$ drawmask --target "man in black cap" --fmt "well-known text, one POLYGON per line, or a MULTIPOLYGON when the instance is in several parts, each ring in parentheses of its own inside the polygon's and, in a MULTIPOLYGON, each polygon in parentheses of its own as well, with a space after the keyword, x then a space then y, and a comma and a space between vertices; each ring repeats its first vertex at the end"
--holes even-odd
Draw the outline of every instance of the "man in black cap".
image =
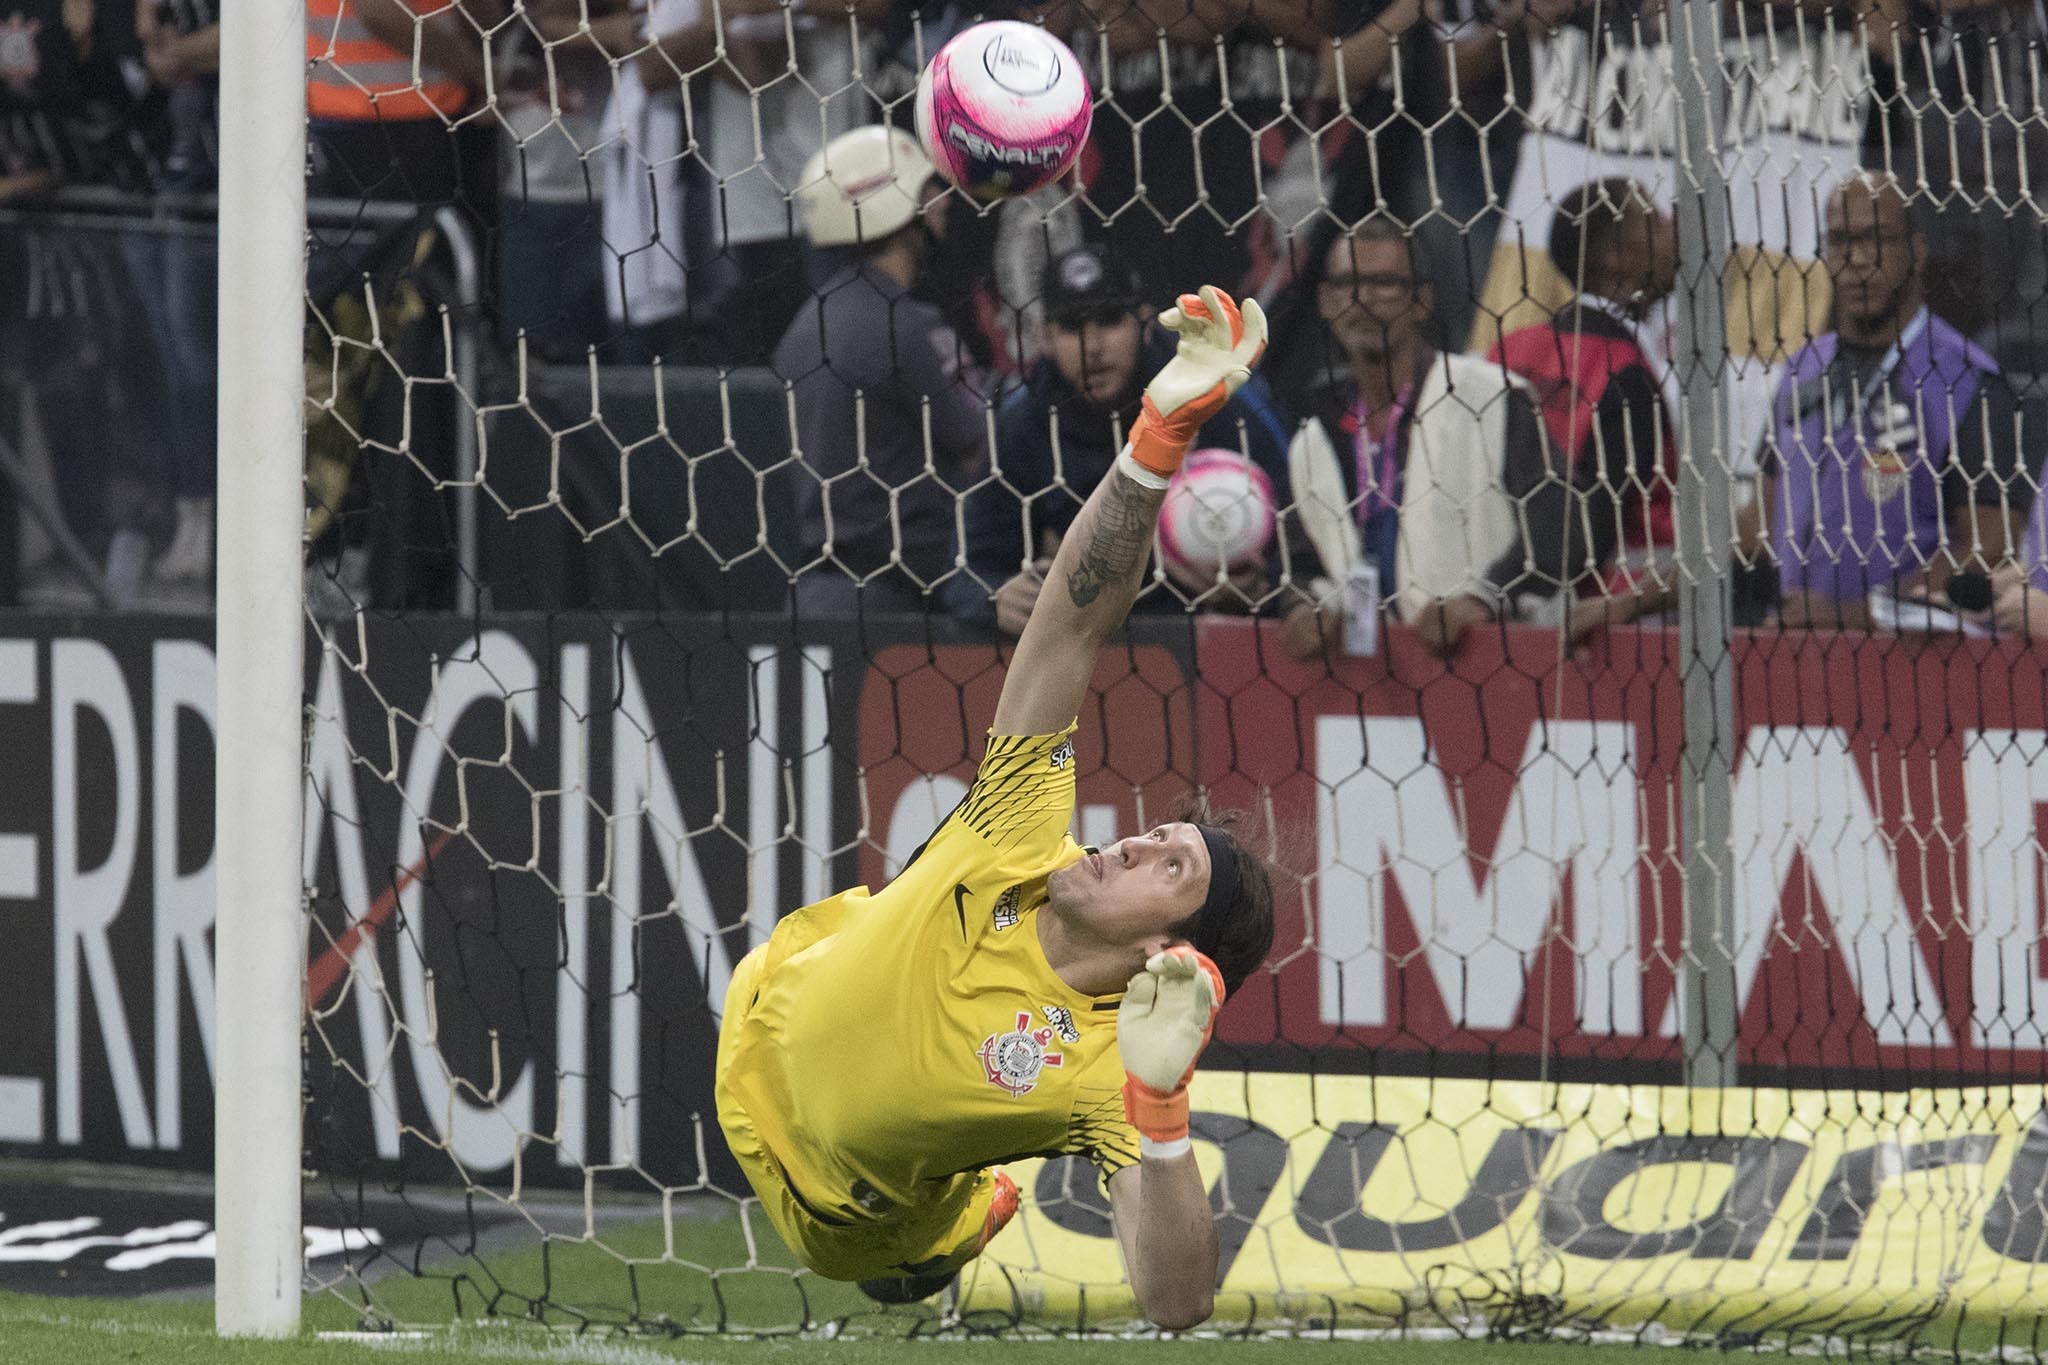
MULTIPOLYGON (((1017 635, 1030 615, 1047 567, 1084 502, 1109 472, 1140 409, 1144 377, 1153 373, 1173 355, 1173 339, 1156 328, 1141 280, 1114 246, 1089 244, 1069 250, 1049 262, 1041 286, 1040 359, 997 411, 994 476, 970 493, 964 513, 968 573, 948 580, 947 604, 957 618, 1017 635)), ((1262 377, 1255 372, 1215 417, 1202 427, 1193 445, 1241 451, 1268 475, 1278 507, 1286 506, 1286 455, 1292 424, 1262 377)), ((1182 600, 1171 592, 1152 592, 1140 599, 1137 609, 1182 610, 1182 600)))

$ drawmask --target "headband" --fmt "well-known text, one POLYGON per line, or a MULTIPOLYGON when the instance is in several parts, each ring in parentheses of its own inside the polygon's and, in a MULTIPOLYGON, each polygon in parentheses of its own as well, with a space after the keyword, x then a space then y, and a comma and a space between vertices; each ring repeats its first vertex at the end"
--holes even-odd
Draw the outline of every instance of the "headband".
POLYGON ((1239 883, 1239 867, 1234 843, 1224 830, 1207 824, 1197 824, 1197 828, 1208 850, 1210 862, 1210 876, 1206 896, 1198 912, 1190 940, 1197 950, 1209 956, 1221 934, 1230 908, 1237 895, 1239 883))

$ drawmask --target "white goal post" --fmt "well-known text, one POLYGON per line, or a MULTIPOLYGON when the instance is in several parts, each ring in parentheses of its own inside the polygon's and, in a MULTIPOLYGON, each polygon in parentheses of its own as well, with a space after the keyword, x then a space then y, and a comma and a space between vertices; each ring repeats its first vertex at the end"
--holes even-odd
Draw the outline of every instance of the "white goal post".
POLYGON ((302 548, 304 518, 305 0, 223 0, 221 8, 219 386, 216 791, 216 1031, 219 1049, 215 1110, 216 1326, 223 1336, 285 1336, 298 1328, 302 1293, 300 1060, 305 951, 300 828, 303 663, 302 548))

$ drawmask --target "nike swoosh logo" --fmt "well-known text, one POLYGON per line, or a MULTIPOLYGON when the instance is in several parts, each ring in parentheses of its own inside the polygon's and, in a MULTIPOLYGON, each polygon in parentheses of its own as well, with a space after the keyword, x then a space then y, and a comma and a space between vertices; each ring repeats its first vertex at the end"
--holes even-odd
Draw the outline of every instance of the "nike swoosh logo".
POLYGON ((969 888, 963 883, 957 883, 954 892, 954 897, 962 935, 964 942, 967 937, 965 926, 965 913, 964 906, 965 900, 969 894, 969 888))

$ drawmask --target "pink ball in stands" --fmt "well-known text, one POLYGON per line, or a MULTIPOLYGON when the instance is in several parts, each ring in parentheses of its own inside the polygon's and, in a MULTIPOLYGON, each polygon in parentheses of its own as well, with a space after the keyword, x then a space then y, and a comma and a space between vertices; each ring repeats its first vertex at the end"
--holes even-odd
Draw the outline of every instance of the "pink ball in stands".
POLYGON ((1169 487, 1159 519, 1159 540, 1165 568, 1180 584, 1197 589, 1215 585, 1220 570, 1233 572, 1258 565, 1272 539, 1276 517, 1272 484, 1266 473, 1238 452, 1215 448, 1191 451, 1169 487))

